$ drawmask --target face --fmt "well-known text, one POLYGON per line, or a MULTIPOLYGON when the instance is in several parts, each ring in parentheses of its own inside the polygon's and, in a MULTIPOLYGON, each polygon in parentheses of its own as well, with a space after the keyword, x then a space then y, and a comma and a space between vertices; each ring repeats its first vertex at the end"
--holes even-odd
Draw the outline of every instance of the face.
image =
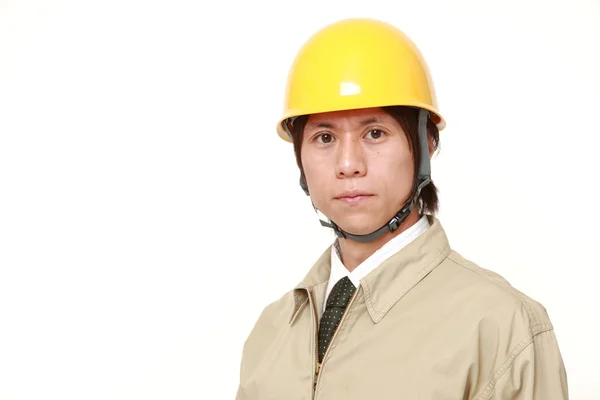
POLYGON ((360 109, 310 115, 304 131, 301 155, 302 163, 312 201, 317 208, 342 229, 352 234, 367 234, 379 228, 390 220, 406 202, 411 193, 415 171, 407 137, 400 125, 393 117, 380 109, 360 109))

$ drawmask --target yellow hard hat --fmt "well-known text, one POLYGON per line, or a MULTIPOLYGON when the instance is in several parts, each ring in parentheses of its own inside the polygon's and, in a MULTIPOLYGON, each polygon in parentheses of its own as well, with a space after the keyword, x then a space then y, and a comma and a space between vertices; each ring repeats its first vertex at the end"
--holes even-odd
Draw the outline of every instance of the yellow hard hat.
POLYGON ((378 20, 360 18, 343 20, 324 27, 310 38, 299 51, 289 71, 285 95, 283 114, 277 125, 277 131, 282 140, 291 141, 286 125, 287 118, 317 113, 352 109, 390 106, 411 106, 428 110, 432 121, 441 131, 445 126, 445 121, 438 110, 434 88, 426 62, 414 43, 402 32, 394 26, 378 20))

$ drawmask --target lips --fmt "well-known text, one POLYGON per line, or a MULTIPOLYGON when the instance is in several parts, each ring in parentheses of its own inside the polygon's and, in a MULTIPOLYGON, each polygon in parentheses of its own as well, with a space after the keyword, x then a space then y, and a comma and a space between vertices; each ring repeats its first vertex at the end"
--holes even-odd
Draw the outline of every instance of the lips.
POLYGON ((347 191, 337 195, 334 199, 342 201, 348 204, 357 204, 366 200, 367 200, 373 196, 373 194, 367 192, 355 190, 356 191, 347 191))
POLYGON ((335 197, 335 199, 350 198, 358 197, 363 196, 372 196, 372 194, 364 191, 357 190, 354 190, 350 191, 346 191, 341 193, 335 197))

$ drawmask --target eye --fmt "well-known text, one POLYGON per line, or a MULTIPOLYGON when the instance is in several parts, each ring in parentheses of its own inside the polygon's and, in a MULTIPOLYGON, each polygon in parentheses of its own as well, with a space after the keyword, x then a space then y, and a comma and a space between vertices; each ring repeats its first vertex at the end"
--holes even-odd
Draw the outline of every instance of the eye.
POLYGON ((382 130, 376 129, 372 129, 374 130, 370 130, 367 134, 367 138, 370 134, 370 139, 377 140, 383 137, 385 134, 382 130))
POLYGON ((330 134, 321 134, 316 137, 316 140, 321 143, 326 144, 331 143, 333 140, 333 136, 330 134))

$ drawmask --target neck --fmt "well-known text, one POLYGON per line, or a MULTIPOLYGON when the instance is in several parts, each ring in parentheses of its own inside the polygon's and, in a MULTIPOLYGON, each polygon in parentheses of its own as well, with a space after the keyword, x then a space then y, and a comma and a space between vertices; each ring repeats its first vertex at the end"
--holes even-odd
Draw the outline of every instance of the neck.
POLYGON ((372 242, 361 243, 350 239, 338 239, 340 251, 344 265, 349 272, 351 272, 355 269, 365 260, 386 243, 408 229, 419 221, 420 217, 418 207, 415 207, 409 215, 396 231, 392 232, 387 232, 372 242))

